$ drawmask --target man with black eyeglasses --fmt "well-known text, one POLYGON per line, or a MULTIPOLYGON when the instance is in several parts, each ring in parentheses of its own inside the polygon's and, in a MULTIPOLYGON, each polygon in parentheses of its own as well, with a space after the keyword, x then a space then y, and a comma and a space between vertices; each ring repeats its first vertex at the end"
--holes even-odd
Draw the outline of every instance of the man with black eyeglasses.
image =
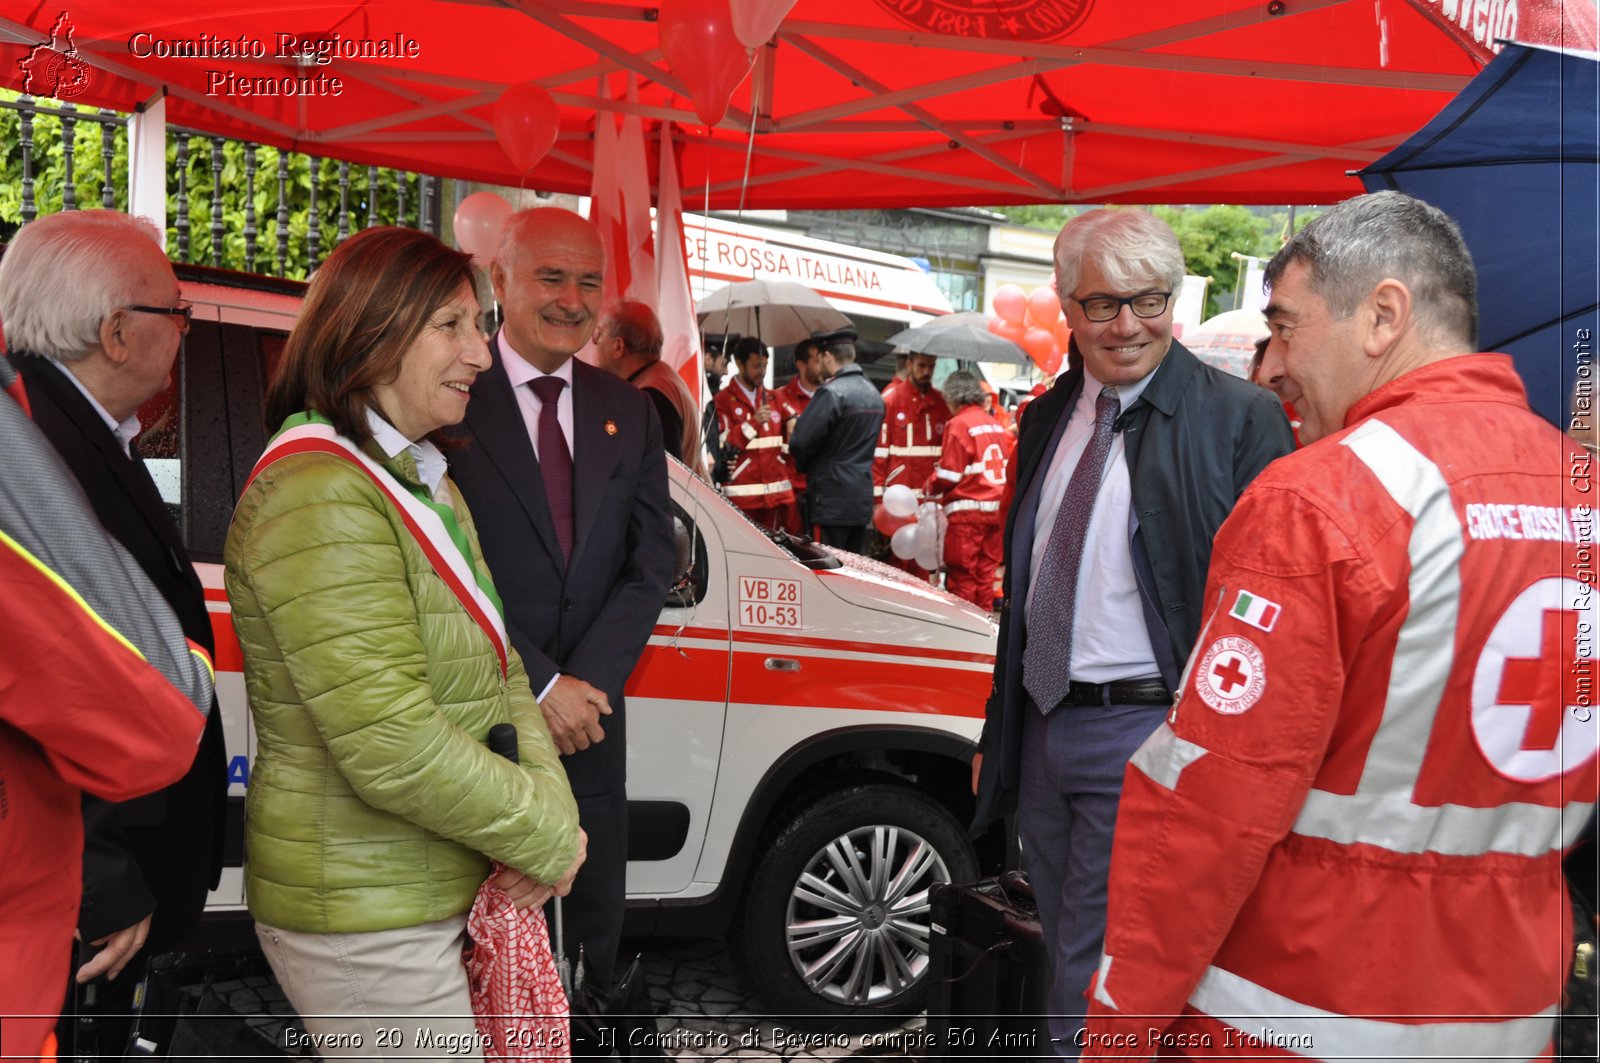
MULTIPOLYGON (((178 530, 138 451, 139 407, 168 387, 192 315, 151 222, 111 211, 87 210, 44 216, 22 227, 0 262, 0 317, 36 423, 77 479, 105 530, 126 549, 177 616, 186 637, 211 655, 214 643, 203 591, 178 530)), ((83 897, 77 927, 84 945, 61 1027, 62 1056, 123 1053, 135 994, 150 957, 179 947, 195 928, 221 867, 227 768, 220 715, 213 706, 189 771, 177 783, 146 797, 118 803, 86 799, 83 897), (98 1045, 73 1042, 79 1027, 75 1014, 96 1016, 98 1045)), ((136 715, 142 706, 129 704, 123 710, 136 715)))
POLYGON ((1013 807, 1055 977, 1048 995, 1049 1030, 1057 1056, 1076 1059, 1082 1044, 1084 996, 1102 947, 1112 834, 1127 760, 1163 719, 1197 637, 1212 538, 1243 490, 1265 465, 1294 448, 1280 404, 1266 391, 1205 365, 1173 339, 1172 298, 1185 276, 1184 256, 1170 227, 1139 210, 1097 210, 1068 221, 1055 243, 1056 283, 1072 333, 1073 367, 1025 411, 1013 466, 1016 495, 1004 530, 1005 588, 993 685, 973 776, 979 827, 1013 807))

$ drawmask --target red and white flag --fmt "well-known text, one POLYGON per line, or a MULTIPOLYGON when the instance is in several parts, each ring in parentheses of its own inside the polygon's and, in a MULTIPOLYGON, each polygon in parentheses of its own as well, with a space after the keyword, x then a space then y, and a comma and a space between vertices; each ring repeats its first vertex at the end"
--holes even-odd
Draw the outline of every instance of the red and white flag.
POLYGON ((686 246, 683 238, 681 192, 673 149, 670 123, 663 123, 660 132, 656 254, 657 307, 664 338, 662 360, 678 371, 701 407, 704 403, 704 377, 701 367, 702 349, 689 277, 686 246))
MULTIPOLYGON (((604 109, 597 112, 590 218, 600 230, 607 263, 602 303, 609 306, 623 299, 636 300, 656 308, 656 293, 654 241, 650 211, 650 184, 642 121, 637 114, 623 114, 619 130, 616 116, 604 109)), ((625 100, 637 103, 636 77, 629 73, 625 100)), ((609 95, 602 80, 602 99, 609 95)))

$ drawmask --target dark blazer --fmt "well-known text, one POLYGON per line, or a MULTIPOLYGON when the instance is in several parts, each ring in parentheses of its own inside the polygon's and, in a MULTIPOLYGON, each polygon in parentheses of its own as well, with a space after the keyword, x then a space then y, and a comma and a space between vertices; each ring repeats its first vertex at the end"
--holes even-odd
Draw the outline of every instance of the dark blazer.
MULTIPOLYGON (((1204 610, 1202 599, 1214 535, 1246 487, 1268 463, 1294 449, 1293 437, 1279 401, 1268 391, 1206 365, 1175 340, 1138 400, 1118 418, 1117 427, 1124 435, 1132 498, 1128 533, 1146 627, 1164 681, 1174 691, 1199 632, 1204 610)), ((1016 495, 1004 528, 1004 595, 994 676, 981 745, 984 756, 975 826, 984 826, 1014 794, 1017 785, 1023 712, 1028 705, 1021 678, 1026 633, 1020 615, 1029 587, 1034 525, 1043 478, 1083 386, 1082 359, 1024 411, 1013 468, 1016 495)))
POLYGON ((789 447, 798 469, 807 476, 808 523, 835 526, 864 526, 871 521, 873 506, 872 459, 879 440, 885 409, 883 399, 857 364, 848 363, 817 391, 797 421, 789 447))
POLYGON ((511 641, 524 660, 535 695, 558 673, 571 674, 606 693, 614 714, 600 719, 606 740, 563 759, 574 793, 582 798, 624 786, 626 745, 624 688, 662 610, 676 560, 661 429, 648 398, 630 384, 578 360, 573 361, 574 546, 570 563, 564 566, 532 443, 504 367, 501 345, 495 343, 493 366, 476 380, 461 436, 464 445, 448 450, 451 475, 473 513, 485 557, 504 607, 511 641))
MULTIPOLYGON (((214 701, 190 772, 172 786, 134 801, 111 803, 85 797, 84 895, 78 925, 86 942, 132 925, 152 911, 155 915, 144 953, 151 956, 178 946, 199 921, 207 891, 215 886, 220 875, 227 780, 225 746, 219 712, 214 701)), ((175 524, 142 462, 126 456, 112 431, 61 368, 48 359, 20 354, 12 359, 25 384, 34 420, 77 478, 104 527, 135 559, 176 615, 187 638, 213 654, 213 635, 202 589, 175 524)))

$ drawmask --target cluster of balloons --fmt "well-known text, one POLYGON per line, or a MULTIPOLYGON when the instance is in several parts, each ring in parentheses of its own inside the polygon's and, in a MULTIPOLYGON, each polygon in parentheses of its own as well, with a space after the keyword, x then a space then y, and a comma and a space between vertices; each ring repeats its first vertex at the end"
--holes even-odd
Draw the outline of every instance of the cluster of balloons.
POLYGON ((669 68, 689 92, 698 117, 710 127, 723 119, 733 92, 753 68, 753 50, 769 41, 796 0, 661 0, 658 19, 659 45, 669 68))
MULTIPOLYGON (((768 42, 797 0, 662 0, 657 20, 659 42, 668 66, 688 90, 697 114, 709 126, 721 122, 734 91, 753 69, 753 50, 768 42)), ((515 167, 526 175, 552 149, 560 130, 560 114, 552 96, 535 82, 527 81, 508 87, 496 104, 492 121, 498 142, 515 167)))
POLYGON ((989 331, 1022 346, 1031 359, 1046 376, 1053 376, 1060 371, 1069 344, 1071 332, 1064 317, 1057 293, 1052 285, 1042 285, 1027 293, 1017 284, 1005 284, 996 290, 993 302, 994 312, 987 320, 989 331))
POLYGON ((873 519, 878 530, 889 539, 890 551, 903 560, 914 560, 918 566, 931 572, 939 569, 942 556, 942 543, 946 525, 946 517, 941 507, 931 501, 918 504, 915 493, 907 485, 897 484, 885 488, 882 501, 875 509, 873 519))

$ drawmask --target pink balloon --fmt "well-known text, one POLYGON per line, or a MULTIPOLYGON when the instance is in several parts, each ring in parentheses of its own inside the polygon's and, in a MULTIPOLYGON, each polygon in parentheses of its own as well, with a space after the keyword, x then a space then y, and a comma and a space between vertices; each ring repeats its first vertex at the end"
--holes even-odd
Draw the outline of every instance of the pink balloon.
POLYGON ((1003 319, 1020 325, 1024 324, 1027 306, 1027 297, 1020 286, 1013 284, 1004 284, 996 290, 993 301, 995 314, 1003 319))
POLYGON ((493 120, 497 141, 515 166, 524 173, 533 168, 548 152, 554 144, 559 133, 560 115, 553 98, 541 87, 530 81, 509 86, 502 94, 495 106, 493 120))
POLYGON ((794 7, 796 0, 730 0, 732 23, 737 37, 741 43, 750 48, 758 48, 771 40, 785 16, 794 7))
POLYGON ((492 259, 498 246, 505 221, 513 211, 511 204, 501 196, 493 192, 479 191, 464 198, 454 213, 454 232, 459 248, 471 254, 479 263, 486 263, 492 259))
POLYGON ((1040 286, 1028 294, 1026 318, 1028 324, 1044 329, 1053 329, 1057 321, 1062 315, 1061 306, 1053 286, 1040 286))
POLYGON ((697 114, 709 126, 715 126, 725 115, 732 94, 751 69, 750 56, 736 35, 728 0, 664 0, 659 9, 658 26, 659 42, 670 69, 689 91, 697 114))
POLYGON ((1064 358, 1063 352, 1057 348, 1044 363, 1038 363, 1044 375, 1048 377, 1053 377, 1060 371, 1064 358))
POLYGON ((1028 327, 1025 331, 1021 342, 1024 349, 1035 363, 1043 368, 1053 353, 1057 353, 1054 336, 1050 331, 1042 328, 1028 327))

